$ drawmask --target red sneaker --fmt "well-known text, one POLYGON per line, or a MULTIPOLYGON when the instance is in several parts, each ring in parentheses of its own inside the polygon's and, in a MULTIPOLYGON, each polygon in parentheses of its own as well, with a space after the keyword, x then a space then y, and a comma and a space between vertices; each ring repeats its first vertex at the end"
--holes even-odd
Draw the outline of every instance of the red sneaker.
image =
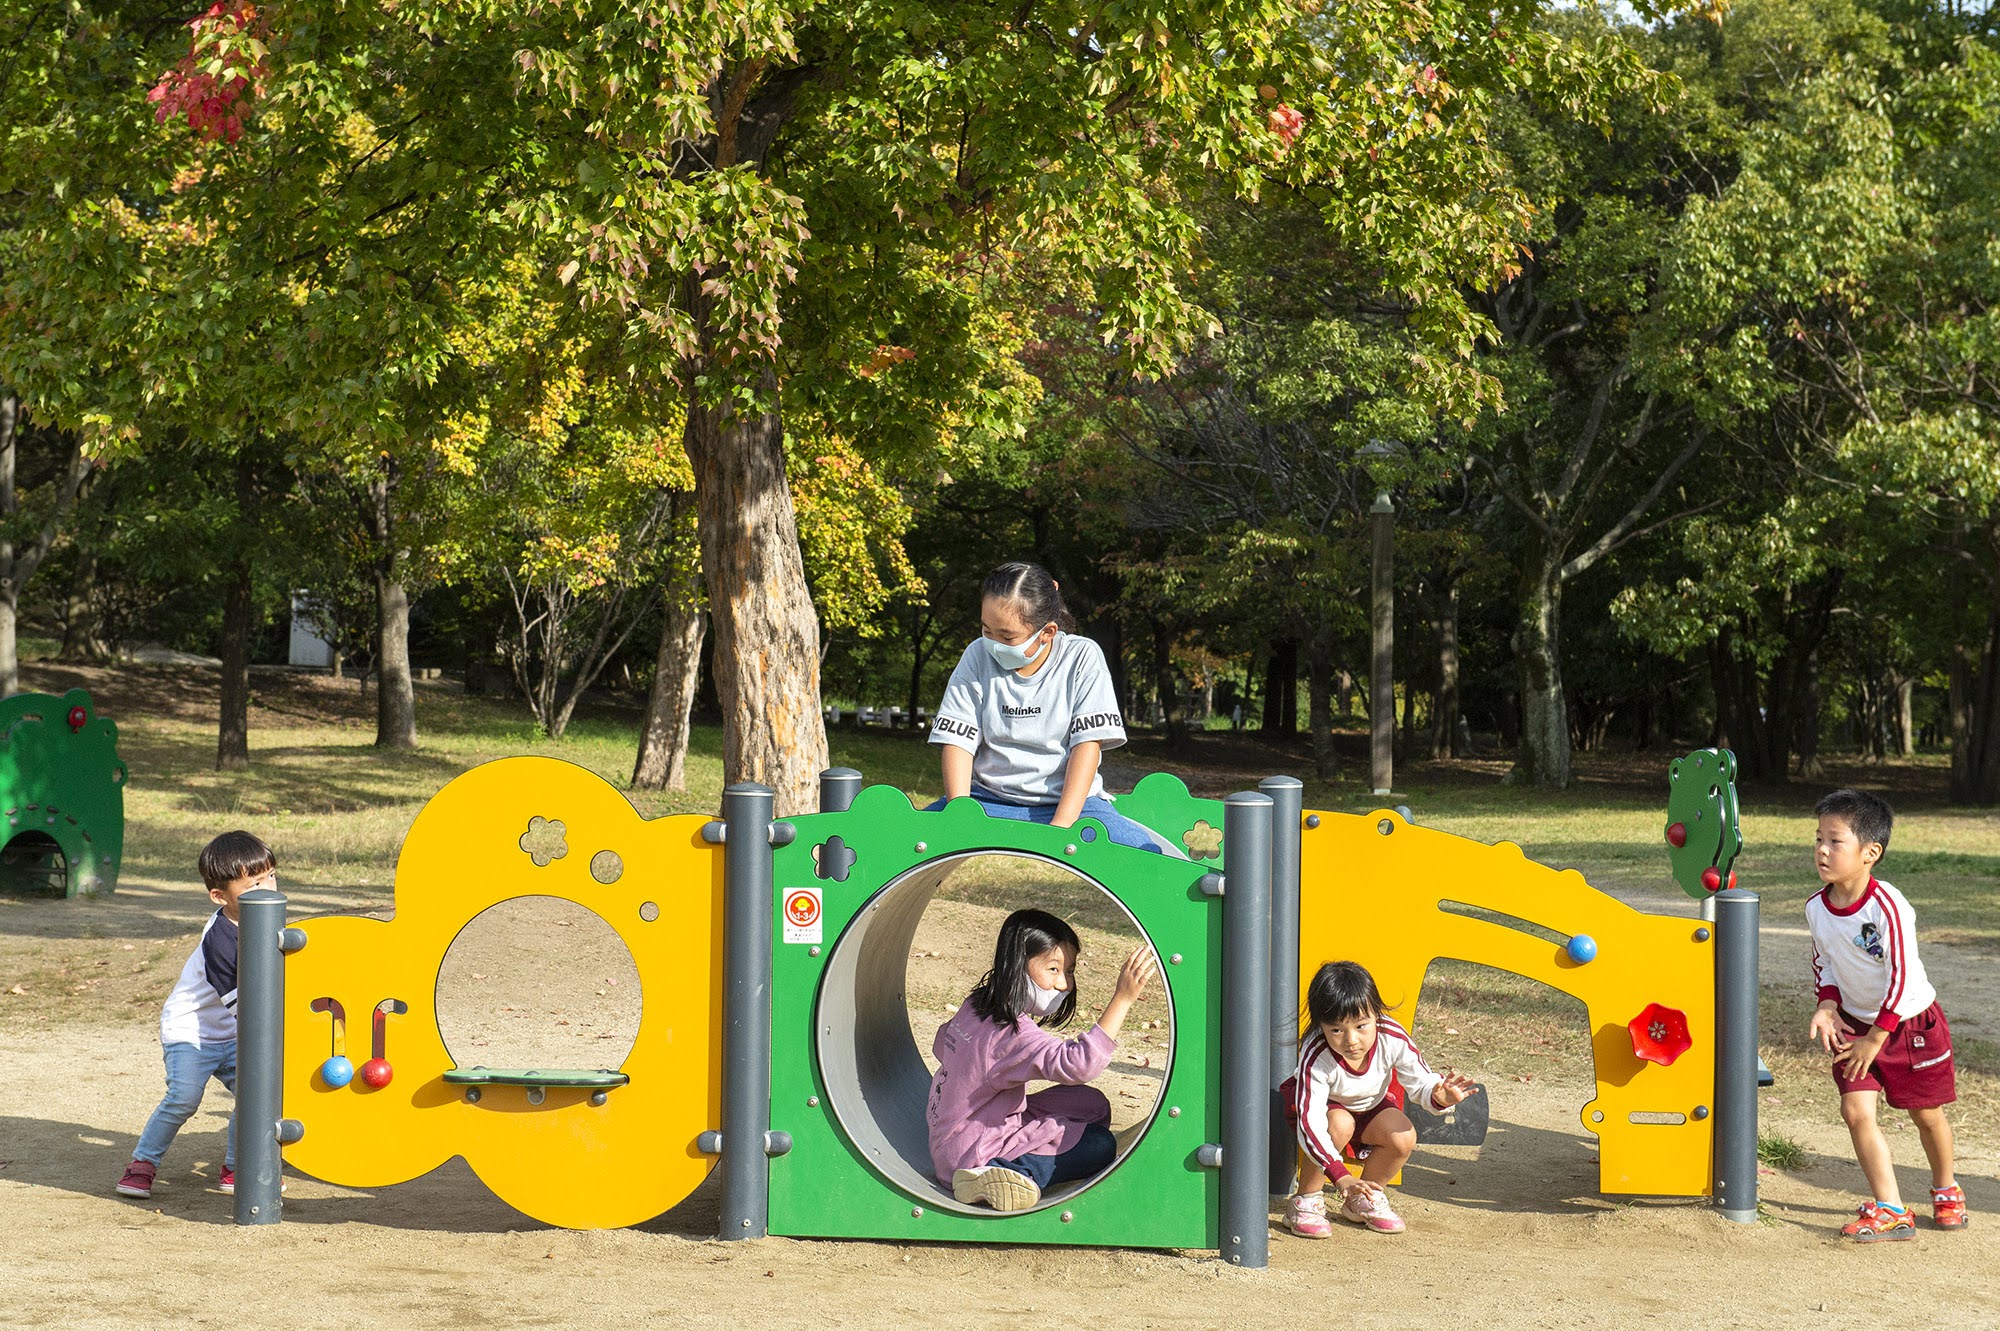
POLYGON ((235 1190, 235 1174, 233 1169, 225 1166, 221 1172, 218 1184, 218 1189, 225 1194, 233 1194, 235 1190))
POLYGON ((1946 1188, 1931 1188, 1934 1225, 1941 1229, 1961 1229, 1969 1224, 1964 1195, 1961 1187, 1954 1183, 1946 1188))
POLYGON ((152 1163, 134 1159, 129 1165, 115 1189, 118 1194, 139 1199, 150 1199, 158 1168, 152 1163))
POLYGON ((1916 1236, 1914 1217, 1908 1208, 1892 1210, 1872 1200, 1859 1205, 1856 1219, 1843 1226, 1841 1232, 1842 1236, 1861 1242, 1910 1239, 1916 1236))

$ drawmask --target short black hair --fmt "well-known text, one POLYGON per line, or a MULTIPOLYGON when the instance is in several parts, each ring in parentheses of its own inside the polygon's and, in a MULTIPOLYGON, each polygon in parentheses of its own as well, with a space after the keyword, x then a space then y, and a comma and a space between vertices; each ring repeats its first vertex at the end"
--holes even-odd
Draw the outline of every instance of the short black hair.
POLYGON ((987 576, 982 585, 982 599, 995 599, 1021 608, 1025 620, 1037 631, 1052 621, 1064 632, 1074 632, 1076 624, 1052 575, 1040 565, 1025 561, 1012 561, 997 568, 987 576))
POLYGON ((1336 961, 1322 965, 1308 985, 1307 1008, 1313 1023, 1318 1026, 1386 1015, 1389 1009, 1370 973, 1359 964, 1351 961, 1336 961))
POLYGON ((1880 845, 1886 855, 1895 817, 1887 802, 1875 795, 1852 789, 1841 789, 1828 794, 1818 801, 1813 812, 1819 818, 1834 816, 1845 822, 1863 848, 1872 843, 1880 845))
POLYGON ((246 831, 234 830, 216 836, 201 852, 198 859, 198 869, 208 889, 219 890, 241 877, 261 875, 276 868, 275 854, 261 839, 246 831))
MULTIPOLYGON (((1030 960, 1058 947, 1067 947, 1073 953, 1080 951, 1080 941, 1074 929, 1062 919, 1040 909, 1022 909, 1011 913, 1003 923, 996 941, 993 965, 969 995, 968 1002, 979 1016, 1011 1027, 1021 1014, 1033 1015, 1032 988, 1026 968, 1030 960)), ((1056 1008, 1037 1023, 1059 1026, 1067 1024, 1076 1009, 1077 987, 1074 975, 1056 1008)))

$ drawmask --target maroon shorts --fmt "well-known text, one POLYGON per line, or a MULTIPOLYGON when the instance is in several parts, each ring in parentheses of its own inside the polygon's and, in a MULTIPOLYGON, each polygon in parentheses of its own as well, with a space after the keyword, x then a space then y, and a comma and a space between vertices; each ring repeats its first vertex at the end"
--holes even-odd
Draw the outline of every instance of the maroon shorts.
MULTIPOLYGON (((1370 1109, 1357 1113, 1347 1111, 1354 1120, 1354 1130, 1342 1154, 1357 1161, 1366 1160, 1372 1147, 1363 1140, 1366 1129, 1385 1110, 1401 1108, 1404 1094, 1400 1083, 1392 1075, 1388 1093, 1382 1101, 1370 1109)), ((1280 1093, 1287 1122, 1296 1130, 1298 1119, 1295 1097, 1296 1077, 1288 1078, 1281 1084, 1280 1093)))
MULTIPOLYGON (((1900 1023, 1890 1035, 1867 1074, 1855 1080, 1845 1080, 1836 1064, 1832 1074, 1840 1092, 1880 1091, 1891 1107, 1908 1110, 1938 1107, 1956 1101, 1954 1061, 1948 1024, 1939 1004, 1935 1004, 1900 1023)), ((1842 1010, 1838 1013, 1852 1039, 1866 1033, 1873 1025, 1842 1010)))

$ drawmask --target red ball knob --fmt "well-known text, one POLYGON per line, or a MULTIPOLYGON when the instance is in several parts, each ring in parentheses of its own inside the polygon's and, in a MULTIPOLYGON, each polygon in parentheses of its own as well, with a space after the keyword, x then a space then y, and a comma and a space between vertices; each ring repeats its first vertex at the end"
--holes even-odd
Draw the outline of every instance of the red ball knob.
POLYGON ((1703 871, 1701 879, 1704 888, 1710 892, 1719 891, 1722 885, 1722 876, 1716 868, 1710 867, 1703 871))
POLYGON ((88 718, 85 708, 80 705, 72 707, 68 714, 68 724, 73 733, 81 730, 86 723, 88 718))
POLYGON ((1671 845, 1677 849, 1682 848, 1686 845, 1687 837, 1687 832, 1684 822, 1675 822, 1666 829, 1666 838, 1671 845))
POLYGON ((393 1075, 391 1064, 385 1059, 377 1057, 366 1061, 359 1070, 359 1076, 366 1085, 377 1089, 385 1087, 391 1082, 393 1075))
POLYGON ((1732 890, 1736 888, 1737 884, 1737 873, 1733 869, 1728 873, 1727 883, 1727 887, 1732 890))

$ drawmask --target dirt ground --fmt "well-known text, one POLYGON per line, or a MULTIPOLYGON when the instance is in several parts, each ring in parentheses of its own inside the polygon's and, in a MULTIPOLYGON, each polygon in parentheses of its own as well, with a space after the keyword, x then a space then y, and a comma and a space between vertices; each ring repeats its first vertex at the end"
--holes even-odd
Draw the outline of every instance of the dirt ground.
MULTIPOLYGON (((1297 1305, 1386 1327, 1817 1327, 1882 1317, 1979 1327, 2000 1324, 1990 1273, 2000 1261, 2000 1155, 1993 1140, 1962 1132, 1959 1170, 1976 1212, 1971 1230, 1861 1251, 1832 1237, 1859 1185, 1828 1087, 1783 1083, 1766 1097, 1764 1123, 1804 1145, 1802 1168, 1762 1174, 1763 1221, 1731 1226, 1698 1202, 1628 1202, 1595 1195, 1594 1141, 1576 1121, 1589 1086, 1573 1063, 1526 1081, 1489 1076, 1495 1126, 1483 1148, 1420 1148, 1397 1197, 1410 1232, 1387 1238, 1348 1228, 1317 1244, 1273 1231, 1268 1271, 1235 1271, 1206 1254, 782 1240, 715 1243, 716 1178, 674 1211, 634 1230, 575 1234, 530 1223, 494 1199, 459 1161, 407 1185, 364 1193, 293 1177, 281 1227, 236 1229, 228 1198, 214 1190, 229 1102, 218 1090, 176 1143, 152 1202, 123 1201, 110 1191, 161 1088, 155 1012, 205 913, 202 896, 184 885, 128 880, 113 897, 84 902, 0 902, 0 974, 27 976, 22 994, 0 993, 0 1063, 9 1095, 0 1114, 0 1210, 9 1237, 0 1271, 0 1326, 77 1328, 249 1324, 417 1327, 1011 1325, 1026 1317, 1149 1327, 1255 1326, 1296 1318, 1297 1305), (91 1012, 42 1002, 55 985, 91 1012)), ((528 902, 465 937, 447 960, 442 1021, 466 1061, 615 1064, 637 1019, 638 977, 590 920, 528 902), (571 965, 545 964, 554 936, 571 965)), ((943 899, 927 915, 910 960, 913 1031, 923 1038, 985 965, 999 909, 943 899)), ((1144 1115, 1171 1035, 1161 1008, 1136 1012, 1107 1086, 1122 1115, 1144 1115)), ((1991 1031, 1999 1014, 1988 966, 1948 967, 1961 1023, 1991 1031)), ((1087 927, 1083 978, 1100 1002, 1120 942, 1112 932, 1087 927)), ((1921 1196, 1926 1179, 1913 1132, 1890 1120, 1905 1194, 1921 1196)), ((294 894, 302 913, 348 903, 307 891, 294 894)), ((1766 958, 1796 944, 1777 921, 1766 941, 1766 958)))

